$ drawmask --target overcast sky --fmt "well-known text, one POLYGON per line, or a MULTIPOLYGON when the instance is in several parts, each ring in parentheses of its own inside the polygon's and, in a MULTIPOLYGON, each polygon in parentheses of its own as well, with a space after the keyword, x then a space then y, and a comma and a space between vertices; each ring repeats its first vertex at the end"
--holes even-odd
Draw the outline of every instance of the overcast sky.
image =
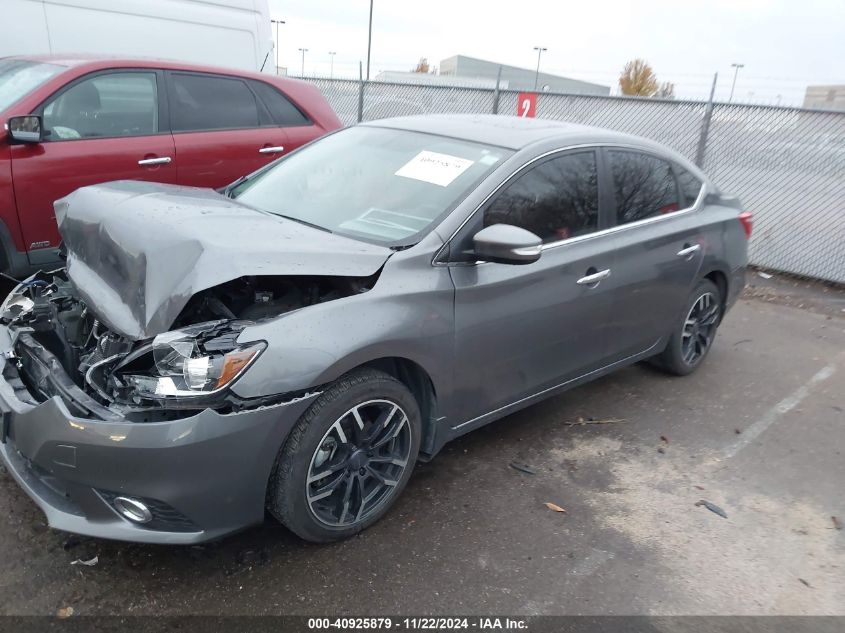
MULTIPOLYGON (((442 58, 462 54, 529 68, 536 66, 535 45, 547 47, 540 66, 543 71, 609 85, 615 90, 618 75, 627 60, 640 56, 651 64, 660 80, 674 81, 679 98, 702 98, 708 95, 713 73, 718 71, 717 98, 727 99, 735 61, 745 64, 736 83, 736 100, 773 103, 800 104, 806 84, 845 83, 845 0, 603 0, 569 1, 512 0, 508 2, 473 0, 375 0, 373 21, 372 78, 381 70, 408 70, 423 56, 436 66, 442 58)), ((334 70, 335 76, 357 76, 358 60, 366 61, 369 0, 269 0, 272 17, 287 21, 280 29, 280 65, 289 67, 291 74, 300 73, 302 48, 309 49, 305 57, 305 74, 329 75, 329 51, 336 51, 334 70)))

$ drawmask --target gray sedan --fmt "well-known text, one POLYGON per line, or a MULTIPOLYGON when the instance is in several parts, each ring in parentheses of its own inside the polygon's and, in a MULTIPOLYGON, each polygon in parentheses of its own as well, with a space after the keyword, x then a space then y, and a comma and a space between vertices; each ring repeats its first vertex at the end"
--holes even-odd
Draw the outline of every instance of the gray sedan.
POLYGON ((429 460, 450 440, 525 406, 646 358, 674 375, 690 374, 705 360, 721 320, 742 289, 751 216, 685 158, 645 139, 570 124, 492 116, 431 116, 381 120, 330 134, 218 192, 139 182, 118 182, 84 188, 55 203, 67 256, 65 269, 30 276, 2 305, 0 403, 3 424, 0 453, 10 472, 58 529, 106 538, 159 543, 196 543, 261 522, 266 509, 305 540, 330 541, 355 534, 383 516, 401 493, 417 460, 429 460))

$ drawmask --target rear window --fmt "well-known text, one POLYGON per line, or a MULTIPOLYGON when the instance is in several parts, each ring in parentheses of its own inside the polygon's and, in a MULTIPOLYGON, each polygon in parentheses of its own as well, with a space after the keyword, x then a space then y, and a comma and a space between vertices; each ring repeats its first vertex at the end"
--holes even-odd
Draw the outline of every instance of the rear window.
POLYGON ((22 60, 8 59, 4 60, 0 59, 0 111, 4 110, 67 68, 60 65, 22 60))
POLYGON ((300 110, 275 88, 261 81, 250 81, 252 87, 258 95, 262 102, 270 112, 275 124, 282 126, 299 126, 311 124, 309 120, 300 110))
POLYGON ((251 128, 259 126, 259 115, 258 108, 254 95, 245 82, 240 79, 204 75, 172 73, 171 116, 172 128, 174 132, 251 128))
POLYGON ((617 217, 617 225, 625 224, 677 211, 681 208, 678 195, 677 185, 671 165, 667 162, 653 156, 631 151, 610 151, 609 154, 613 178, 617 217))

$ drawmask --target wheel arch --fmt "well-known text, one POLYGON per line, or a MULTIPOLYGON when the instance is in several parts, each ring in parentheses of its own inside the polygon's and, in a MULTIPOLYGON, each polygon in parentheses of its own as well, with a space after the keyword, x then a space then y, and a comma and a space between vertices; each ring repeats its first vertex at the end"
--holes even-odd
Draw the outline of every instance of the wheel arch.
POLYGON ((714 283, 719 290, 723 316, 727 303, 729 294, 729 277, 722 269, 714 268, 702 276, 702 279, 706 279, 714 283))
POLYGON ((417 402, 421 412, 422 434, 420 448, 421 452, 430 453, 434 445, 436 436, 437 406, 437 395, 435 387, 430 375, 422 365, 405 357, 391 356, 374 359, 360 365, 354 369, 370 368, 381 371, 395 378, 408 388, 417 402))

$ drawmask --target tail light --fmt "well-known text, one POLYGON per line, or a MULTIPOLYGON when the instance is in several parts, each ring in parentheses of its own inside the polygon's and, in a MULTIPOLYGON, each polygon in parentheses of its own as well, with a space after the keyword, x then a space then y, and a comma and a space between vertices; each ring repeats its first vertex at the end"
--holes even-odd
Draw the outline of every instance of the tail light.
POLYGON ((752 233, 753 225, 753 213, 745 211, 738 216, 741 223, 745 232, 747 239, 750 239, 752 233))

